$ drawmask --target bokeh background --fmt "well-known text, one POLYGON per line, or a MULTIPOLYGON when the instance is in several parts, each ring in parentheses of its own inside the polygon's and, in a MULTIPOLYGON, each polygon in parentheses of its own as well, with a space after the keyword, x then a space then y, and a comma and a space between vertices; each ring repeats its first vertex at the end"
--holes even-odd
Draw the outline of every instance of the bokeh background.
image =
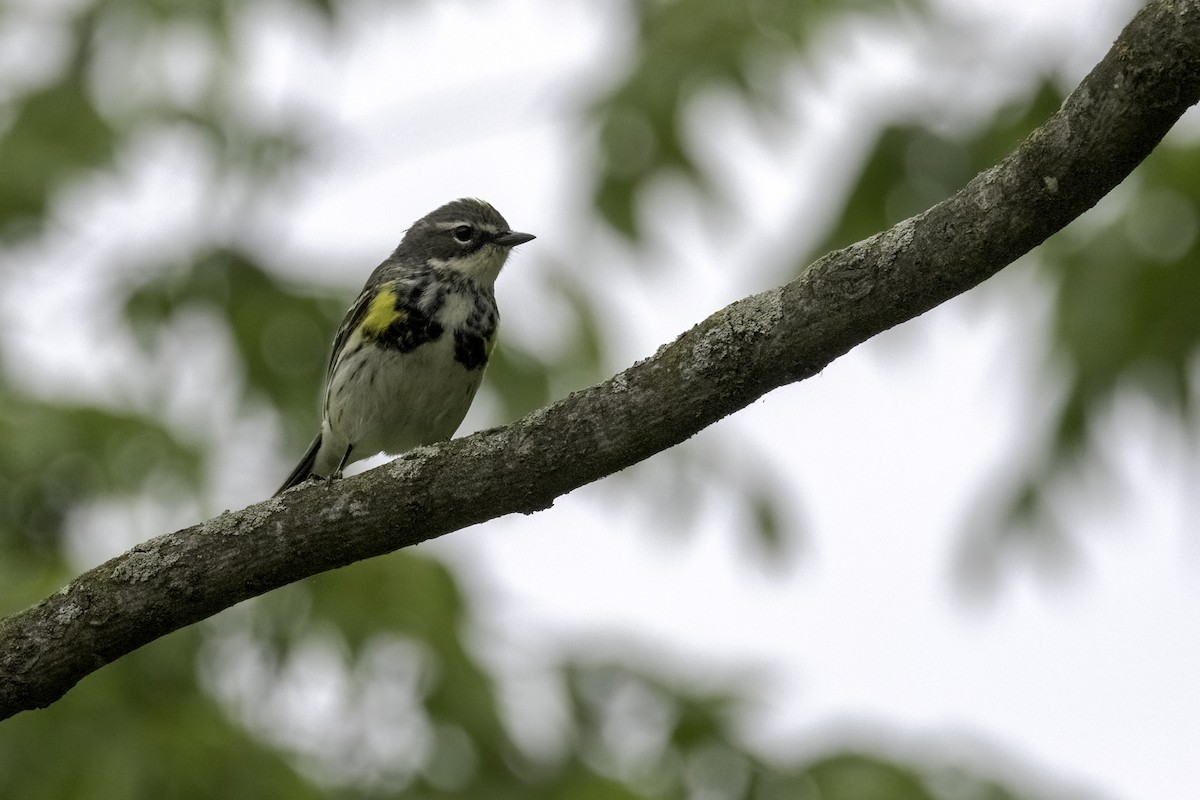
MULTIPOLYGON (((1179 798, 1200 796, 1200 559, 1196 406, 1200 295, 1200 126, 1190 113, 1146 163, 1096 209, 986 285, 857 349, 808 382, 778 391, 674 450, 571 495, 535 517, 507 518, 273 592, 152 644, 89 677, 53 707, 0 722, 0 794, 7 798, 816 798, 1179 798)), ((809 0, 408 0, 3 0, 0 32, 0 613, 15 612, 138 541, 268 497, 315 433, 321 372, 339 315, 411 221, 456 196, 483 196, 537 240, 519 249, 501 278, 502 340, 463 432, 509 421, 629 365, 727 302, 788 280, 816 256, 925 209, 995 161, 1054 110, 1137 9, 1129 0, 809 0)))

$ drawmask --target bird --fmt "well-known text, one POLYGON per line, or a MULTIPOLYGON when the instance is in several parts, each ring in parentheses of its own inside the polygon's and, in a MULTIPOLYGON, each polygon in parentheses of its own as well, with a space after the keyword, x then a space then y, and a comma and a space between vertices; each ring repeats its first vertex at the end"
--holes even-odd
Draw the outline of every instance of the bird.
POLYGON ((515 231, 492 205, 476 198, 462 198, 445 204, 410 225, 395 250, 372 273, 336 331, 326 372, 320 431, 275 496, 312 478, 338 479, 347 465, 382 452, 394 455, 419 446, 449 439, 460 425, 478 389, 496 339, 499 317, 493 286, 514 247, 537 238, 532 234, 515 231))

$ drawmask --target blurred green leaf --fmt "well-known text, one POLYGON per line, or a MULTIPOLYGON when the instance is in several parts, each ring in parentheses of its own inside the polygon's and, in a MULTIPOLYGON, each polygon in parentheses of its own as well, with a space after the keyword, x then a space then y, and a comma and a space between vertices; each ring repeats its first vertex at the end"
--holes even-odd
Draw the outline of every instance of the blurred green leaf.
POLYGON ((551 262, 547 289, 564 304, 567 314, 561 326, 562 332, 551 341, 540 342, 535 352, 520 347, 504 334, 502 324, 499 344, 493 352, 486 373, 485 386, 496 395, 502 406, 499 422, 515 420, 569 392, 591 385, 607 377, 610 368, 606 350, 609 340, 595 306, 598 301, 571 272, 570 265, 551 262))
POLYGON ((551 400, 550 389, 550 377, 543 361, 510 344, 501 341, 492 353, 487 367, 486 378, 488 387, 495 392, 502 405, 502 414, 505 421, 515 420, 546 404, 551 400))
POLYGON ((752 519, 752 529, 757 535, 756 539, 766 557, 775 557, 786 555, 791 532, 798 527, 788 518, 795 515, 785 516, 783 504, 785 498, 763 486, 746 486, 745 491, 746 500, 752 519))
POLYGON ((141 488, 149 478, 175 478, 185 485, 197 486, 202 476, 202 452, 194 445, 184 443, 162 425, 140 415, 60 402, 40 402, 19 395, 2 394, 0 400, 4 413, 0 418, 0 474, 0 536, 9 531, 32 543, 57 544, 65 515, 72 506, 99 494, 126 494, 141 488))
POLYGON ((198 688, 195 682, 195 659, 201 635, 195 627, 154 643, 95 673, 48 709, 24 713, 0 724, 0 782, 6 796, 26 800, 106 800, 121 799, 190 800, 197 797, 220 797, 235 800, 297 799, 327 797, 321 790, 296 774, 278 753, 256 741, 198 688))
POLYGON ((781 95, 774 74, 789 62, 801 59, 810 40, 830 22, 853 12, 885 13, 901 7, 916 11, 925 5, 917 0, 861 0, 852 3, 833 0, 730 2, 726 0, 677 0, 631 3, 637 25, 633 62, 626 76, 591 109, 599 125, 599 164, 593 202, 612 228, 632 239, 639 238, 636 201, 651 179, 666 175, 684 176, 695 190, 710 193, 711 186, 691 155, 685 123, 689 104, 703 93, 718 89, 733 89, 750 110, 763 115, 776 113, 781 95))
POLYGON ((325 18, 327 22, 333 22, 335 19, 335 0, 304 0, 310 7, 318 12, 325 18))
POLYGON ((316 630, 335 630, 352 657, 357 657, 374 637, 384 633, 417 639, 428 643, 434 651, 445 652, 455 649, 464 614, 463 601, 444 564, 404 551, 324 573, 261 598, 256 605, 257 635, 270 642, 284 656, 298 644, 297 638, 316 630))
POLYGON ((1098 226, 1084 218, 1043 247, 1043 266, 1058 282, 1053 332, 1056 354, 1066 364, 1070 383, 1058 426, 1061 447, 1071 448, 1084 442, 1092 419, 1111 402, 1118 390, 1135 390, 1177 418, 1189 411, 1195 402, 1191 389, 1196 354, 1200 351, 1200 218, 1200 148, 1163 144, 1139 167, 1125 187, 1124 212, 1112 225, 1098 226))
POLYGON ((458 657, 461 628, 465 621, 464 601, 456 582, 443 563, 405 551, 318 575, 309 582, 311 606, 309 612, 314 620, 330 623, 340 632, 353 652, 359 652, 369 638, 384 631, 421 640, 429 644, 439 655, 458 657))
POLYGON ((918 775, 911 770, 870 757, 853 754, 841 754, 824 759, 809 767, 809 775, 818 797, 824 800, 937 800, 936 796, 929 792, 918 775))
POLYGON ((238 251, 221 249, 202 254, 186 271, 150 270, 157 277, 129 294, 124 313, 145 346, 152 346, 157 331, 183 310, 205 309, 216 314, 227 323, 245 376, 248 399, 264 398, 283 413, 297 442, 310 438, 318 423, 319 392, 323 381, 332 337, 345 305, 332 297, 304 294, 271 276, 251 255, 238 251))
POLYGON ((49 200, 55 190, 85 171, 99 167, 111 160, 117 144, 117 134, 97 111, 87 93, 81 76, 73 75, 67 79, 9 103, 6 111, 14 115, 9 125, 0 129, 0 234, 10 230, 13 224, 39 221, 47 215, 49 200))
POLYGON ((1053 500, 1066 480, 1097 479, 1108 489, 1094 494, 1110 496, 1115 488, 1106 455, 1095 447, 1097 430, 1121 395, 1140 395, 1181 428, 1193 424, 1195 405, 1195 365, 1200 346, 1200 260, 1200 147, 1163 144, 1145 161, 1110 202, 1120 206, 1118 213, 1102 223, 1086 216, 1043 245, 1038 265, 1057 285, 1051 325, 1053 363, 1066 387, 1051 424, 1051 434, 1008 483, 996 480, 994 493, 1010 501, 996 512, 998 524, 985 519, 965 539, 960 559, 967 584, 983 588, 993 585, 1004 554, 1021 552, 1050 575, 1076 562, 1078 547, 1070 538, 1071 530, 1053 515, 1053 500))
MULTIPOLYGON (((986 584, 1005 549, 1034 554, 1038 563, 1058 570, 1074 549, 1050 513, 1045 493, 1062 487, 1059 478, 1073 474, 1092 441, 1092 430, 1119 392, 1132 390, 1146 395, 1181 421, 1194 402, 1189 389, 1200 331, 1200 279, 1196 203, 1200 198, 1200 150, 1163 144, 1142 165, 1125 188, 1124 208, 1109 225, 1085 217, 1041 247, 1039 263, 1058 286, 1052 325, 1055 364, 1063 369, 1068 388, 1053 425, 1053 438, 1007 487, 995 481, 995 494, 1009 499, 967 534, 962 561, 970 580, 986 584)), ((1027 103, 1018 103, 997 112, 988 125, 960 137, 938 136, 919 123, 886 129, 868 158, 837 222, 816 252, 825 252, 865 238, 945 198, 1004 155, 1061 106, 1062 94, 1047 80, 1027 103)), ((810 253, 796 263, 807 264, 810 253)))
POLYGON ((275 643, 282 659, 315 630, 333 631, 347 646, 351 660, 360 657, 368 643, 383 634, 417 642, 428 648, 433 676, 425 698, 427 709, 436 719, 453 723, 481 744, 485 758, 507 740, 500 718, 490 677, 465 649, 462 638, 466 622, 464 602, 454 577, 440 562, 406 551, 318 575, 302 584, 274 593, 260 601, 259 637, 275 643))
POLYGON ((998 111, 989 123, 973 133, 955 137, 936 135, 921 121, 889 127, 882 131, 855 182, 836 221, 825 238, 812 253, 798 254, 797 265, 806 266, 815 254, 823 254, 866 238, 946 198, 961 188, 978 173, 996 163, 1059 108, 1063 99, 1061 92, 1051 83, 1045 81, 1028 101, 1015 103, 998 111))

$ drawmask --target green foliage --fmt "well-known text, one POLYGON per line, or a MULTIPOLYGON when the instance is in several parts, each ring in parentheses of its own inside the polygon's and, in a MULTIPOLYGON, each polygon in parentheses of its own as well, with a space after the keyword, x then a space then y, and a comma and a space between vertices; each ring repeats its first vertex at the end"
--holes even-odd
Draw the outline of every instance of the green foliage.
POLYGON ((804 57, 806 45, 825 25, 856 12, 882 13, 898 6, 918 9, 923 3, 864 0, 849 3, 831 0, 732 2, 725 0, 677 0, 631 4, 637 23, 635 56, 627 75, 592 109, 599 126, 599 169, 595 183, 594 204, 613 228, 634 240, 640 236, 637 214, 637 199, 654 179, 667 175, 683 176, 699 191, 713 191, 690 153, 686 115, 692 101, 712 90, 732 90, 745 101, 747 108, 760 115, 777 111, 780 94, 776 73, 790 61, 804 57))
POLYGON ((937 134, 920 121, 906 121, 883 130, 864 164, 834 224, 826 237, 813 253, 802 253, 796 262, 799 271, 816 256, 866 238, 932 206, 960 189, 979 172, 996 163, 1059 108, 1064 98, 1051 82, 1039 86, 1029 99, 999 110, 988 123, 972 133, 955 137, 937 134))
POLYGON ((548 346, 540 348, 536 354, 525 350, 503 334, 503 322, 498 346, 492 353, 485 378, 485 387, 498 398, 501 405, 500 420, 505 422, 517 419, 551 402, 569 392, 593 384, 607 377, 603 368, 607 364, 609 342, 593 305, 596 301, 571 273, 569 264, 553 264, 554 273, 548 282, 567 312, 566 334, 548 346))
MULTIPOLYGON (((252 798, 361 797, 550 798, 805 797, 840 800, 1018 796, 994 781, 936 763, 833 750, 820 757, 770 763, 738 739, 741 687, 699 687, 607 658, 582 657, 549 666, 566 705, 558 751, 528 754, 510 735, 493 669, 468 646, 472 612, 451 572, 430 558, 407 552, 333 572, 234 609, 212 623, 176 633, 100 670, 50 708, 0 723, 0 785, 6 798, 252 798), (288 689, 316 661, 345 704, 331 731, 287 731, 286 713, 318 713, 288 689), (387 717, 402 681, 370 670, 375 653, 398 642, 407 654, 388 663, 417 672, 414 705, 403 720, 387 717), (412 725, 418 734, 404 770, 369 748, 393 732, 387 725, 412 725), (949 771, 955 774, 954 792, 931 788, 949 771)), ((332 30, 342 4, 331 1, 84 0, 63 6, 57 32, 66 44, 62 68, 33 88, 0 85, 0 243, 6 257, 43 238, 63 192, 115 167, 142 135, 180 125, 199 135, 207 147, 215 207, 252 208, 309 158, 304 124, 266 128, 239 104, 237 30, 247 15, 285 6, 332 30), (169 25, 188 25, 216 66, 187 102, 153 90, 117 109, 106 106, 96 85, 146 78, 145 74, 104 75, 99 65, 156 40, 169 25)), ((1192 407, 1187 371, 1199 332, 1194 199, 1200 170, 1194 151, 1176 146, 1148 161, 1117 223, 1099 230, 1082 227, 1046 248, 1047 266, 1060 284, 1055 339, 1072 378, 1055 444, 1062 451, 1080 448, 1096 414, 1116 393, 1133 387, 1180 416, 1192 407)), ((676 0, 629 4, 636 38, 627 75, 589 108, 599 134, 595 206, 614 229, 637 240, 640 196, 662 176, 683 175, 692 189, 716 197, 689 147, 689 111, 708 92, 733 92, 753 114, 778 111, 778 76, 785 65, 804 58, 811 38, 854 13, 886 14, 918 3, 676 0)), ((204 470, 217 447, 193 443, 164 420, 157 401, 117 410, 93 398, 31 398, 0 366, 0 605, 6 611, 34 601, 71 576, 64 537, 72 512, 97 499, 135 495, 169 507, 205 498, 204 470)), ((129 332, 152 354, 184 317, 198 313, 219 321, 224 340, 196 347, 230 345, 246 409, 275 410, 295 445, 312 434, 330 334, 351 298, 282 281, 262 254, 230 242, 256 242, 253 215, 235 215, 234 230, 201 231, 185 264, 177 254, 139 253, 139 283, 118 287, 116 301, 129 332)), ((1056 107, 1061 97, 1049 85, 970 136, 956 140, 933 134, 916 119, 883 133, 825 246, 861 239, 945 196, 998 157, 1056 107)), ((595 298, 578 283, 563 278, 551 284, 571 319, 554 353, 532 355, 502 340, 488 374, 488 387, 510 419, 602 375, 610 345, 595 298)), ((716 482, 743 501, 748 526, 770 555, 786 545, 784 492, 770 478, 710 447, 668 454, 664 478, 648 486, 676 491, 682 515, 716 482)), ((167 393, 176 375, 154 376, 167 393)), ((5 8, 0 25, 20 18, 5 8)))
MULTIPOLYGON (((427 687, 426 702, 428 711, 437 719, 448 721, 480 743, 504 742, 504 734, 490 678, 465 648, 461 637, 467 621, 465 604, 453 577, 442 563, 407 553, 398 554, 322 575, 293 591, 309 595, 304 606, 310 623, 323 630, 336 630, 351 656, 360 655, 373 638, 384 632, 421 643, 432 660, 435 676, 427 687)), ((284 602, 295 602, 283 594, 284 602)))
POLYGON ((1046 245, 1044 265, 1058 283, 1054 337, 1057 353, 1069 366, 1069 389, 1058 424, 1058 446, 1067 452, 1086 444, 1092 422, 1120 390, 1135 391, 1184 423, 1194 404, 1194 363, 1200 347, 1200 228, 1197 213, 1197 188, 1200 184, 1200 150, 1169 143, 1160 146, 1136 172, 1116 201, 1124 205, 1120 219, 1102 226, 1083 220, 1046 245))
POLYGON ((289 418, 303 421, 303 433, 295 441, 310 437, 317 424, 318 393, 327 367, 329 344, 345 306, 336 299, 301 293, 271 275, 248 253, 221 248, 201 255, 184 270, 150 270, 152 280, 128 294, 124 313, 144 346, 152 349, 158 332, 180 314, 200 310, 216 315, 230 331, 245 381, 247 400, 263 398, 289 418))
POLYGON ((71 75, 66 80, 29 94, 17 106, 12 120, 0 137, 0 163, 3 167, 3 188, 0 192, 0 234, 13 229, 14 224, 35 222, 46 216, 51 195, 67 182, 103 165, 112 159, 117 141, 116 131, 97 111, 84 88, 81 75, 71 75))
POLYGON ((847 754, 824 759, 812 768, 812 778, 820 797, 866 800, 887 800, 891 798, 933 798, 924 788, 921 778, 915 771, 857 755, 847 754))
MULTIPOLYGON (((1073 551, 1069 533, 1050 513, 1050 496, 1083 465, 1102 459, 1093 447, 1095 429, 1120 393, 1145 397, 1181 425, 1188 425, 1195 402, 1194 364, 1200 348, 1200 255, 1196 206, 1200 174, 1200 152, 1193 146, 1167 143, 1159 147, 1112 199, 1106 219, 1081 219, 1039 249, 1037 263, 1057 287, 1052 323, 1053 368, 1065 379, 1066 389, 1046 440, 1026 468, 1014 477, 1006 499, 966 537, 963 563, 969 579, 982 582, 992 578, 1002 550, 1015 548, 1034 555, 1043 566, 1056 567, 1069 562, 1073 551)), ((838 221, 816 252, 821 253, 860 240, 940 201, 1005 154, 1060 106, 1063 94, 1046 81, 1028 101, 1000 110, 986 127, 958 137, 938 136, 919 123, 892 127, 882 133, 848 197, 838 221)), ((814 254, 806 254, 796 262, 804 266, 814 254)))
POLYGON ((202 633, 192 628, 151 644, 90 677, 63 700, 42 711, 24 713, 0 725, 0 781, 6 796, 37 800, 115 800, 165 800, 215 796, 244 799, 325 797, 319 788, 300 778, 277 754, 251 736, 208 696, 196 690, 195 664, 202 633))
POLYGON ((148 479, 175 480, 180 487, 198 485, 203 454, 195 447, 184 444, 159 423, 142 415, 68 403, 43 401, 0 390, 0 403, 5 411, 0 420, 0 439, 7 445, 0 452, 0 541, 22 541, 35 546, 56 546, 66 512, 81 498, 101 494, 129 494, 142 487, 148 479))
POLYGON ((998 518, 966 538, 963 553, 967 576, 985 587, 993 582, 1004 549, 1031 554, 1044 569, 1059 570, 1074 563, 1078 548, 1071 531, 1054 512, 1054 498, 1063 485, 1089 475, 1099 476, 1104 485, 1111 485, 1106 454, 1095 443, 1117 399, 1135 396, 1185 431, 1194 424, 1197 401, 1196 363, 1200 350, 1200 222, 1196 212, 1200 182, 1200 149, 1168 143, 1159 146, 1109 201, 1118 210, 1114 220, 1081 219, 1043 246, 1038 264, 1056 287, 1052 321, 1052 354, 1063 388, 1048 434, 1024 468, 1012 478, 1008 505, 999 510, 998 518))
POLYGON ((487 387, 496 393, 502 404, 504 419, 515 420, 552 400, 550 378, 542 363, 536 357, 502 341, 493 351, 488 364, 487 387))

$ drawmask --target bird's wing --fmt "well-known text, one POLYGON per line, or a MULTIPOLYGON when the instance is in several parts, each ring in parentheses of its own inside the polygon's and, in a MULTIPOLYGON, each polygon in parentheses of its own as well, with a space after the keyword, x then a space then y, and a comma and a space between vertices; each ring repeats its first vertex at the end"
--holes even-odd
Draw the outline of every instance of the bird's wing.
POLYGON ((331 379, 335 365, 349 338, 358 327, 367 313, 374 293, 371 289, 364 289, 348 310, 335 336, 330 355, 326 373, 326 384, 331 379))

